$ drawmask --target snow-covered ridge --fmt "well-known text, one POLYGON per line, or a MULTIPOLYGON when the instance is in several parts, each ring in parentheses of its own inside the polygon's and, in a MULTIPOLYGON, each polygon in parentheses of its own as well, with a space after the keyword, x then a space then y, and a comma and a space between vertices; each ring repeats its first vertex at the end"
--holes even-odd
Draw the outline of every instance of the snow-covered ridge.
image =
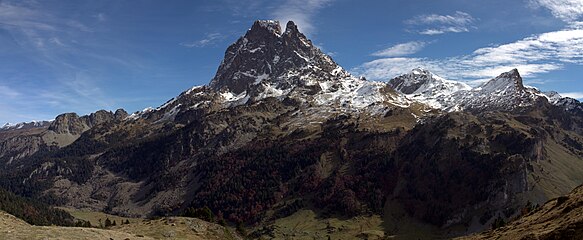
POLYGON ((424 103, 434 108, 449 111, 459 111, 471 109, 478 110, 492 109, 501 110, 510 110, 531 105, 540 98, 546 98, 551 104, 564 106, 568 108, 565 99, 555 92, 544 93, 533 87, 527 87, 523 85, 522 79, 517 69, 506 72, 474 88, 462 82, 447 80, 436 75, 427 70, 419 69, 413 69, 410 73, 399 76, 390 80, 388 84, 397 91, 403 93, 410 99, 424 103))
POLYGON ((37 128, 42 127, 49 126, 52 121, 43 121, 45 120, 38 121, 34 120, 36 121, 26 122, 17 123, 15 124, 7 123, 0 127, 0 131, 12 130, 25 129, 37 128))
POLYGON ((397 91, 406 95, 410 99, 424 103, 436 109, 443 109, 450 105, 449 102, 452 101, 451 96, 455 93, 461 91, 467 91, 472 89, 470 86, 462 82, 447 80, 436 75, 427 70, 419 68, 417 68, 408 73, 395 78, 388 82, 388 85, 397 91))

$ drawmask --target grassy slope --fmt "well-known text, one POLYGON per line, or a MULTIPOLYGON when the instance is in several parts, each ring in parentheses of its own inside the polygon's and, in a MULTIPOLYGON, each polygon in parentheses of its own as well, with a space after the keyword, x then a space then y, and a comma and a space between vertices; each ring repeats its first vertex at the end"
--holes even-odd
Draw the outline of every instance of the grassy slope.
POLYGON ((510 223, 503 227, 493 230, 470 236, 461 237, 462 240, 503 239, 537 239, 541 240, 554 239, 583 239, 583 185, 574 190, 569 195, 550 200, 537 210, 510 223))
POLYGON ((149 237, 140 237, 127 233, 115 231, 90 228, 79 228, 75 227, 33 226, 13 216, 3 212, 0 212, 0 239, 81 239, 142 239, 153 239, 149 237))
MULTIPOLYGON (((216 239, 218 240, 241 239, 233 230, 197 219, 193 218, 173 217, 154 220, 138 219, 130 219, 130 224, 114 226, 109 229, 86 228, 74 227, 60 227, 52 226, 48 227, 34 226, 27 223, 7 213, 0 212, 0 239, 188 239, 199 240, 216 239)), ((117 219, 116 216, 106 215, 102 213, 90 212, 70 211, 75 215, 87 220, 104 217, 108 217, 117 219)))
POLYGON ((127 220, 131 223, 140 222, 144 220, 139 218, 130 218, 122 217, 115 215, 108 214, 100 212, 90 211, 79 210, 70 208, 58 207, 63 210, 64 210, 77 219, 83 220, 85 221, 89 221, 93 227, 99 227, 99 221, 101 218, 102 223, 105 224, 105 220, 109 218, 111 222, 116 221, 116 225, 121 225, 121 223, 127 220))

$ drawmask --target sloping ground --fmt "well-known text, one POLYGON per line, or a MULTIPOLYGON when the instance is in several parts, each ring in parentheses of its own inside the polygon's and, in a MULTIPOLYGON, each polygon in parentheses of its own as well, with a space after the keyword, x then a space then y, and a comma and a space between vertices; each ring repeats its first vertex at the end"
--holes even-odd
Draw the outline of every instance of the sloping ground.
POLYGON ((519 239, 526 240, 535 239, 539 240, 556 239, 583 239, 583 186, 579 186, 568 195, 550 200, 541 207, 530 214, 516 220, 503 227, 476 235, 469 236, 458 238, 461 239, 519 239))
POLYGON ((259 228, 249 235, 250 238, 257 239, 295 239, 300 240, 323 239, 341 239, 345 240, 358 239, 383 239, 385 235, 382 218, 378 215, 366 216, 360 216, 348 219, 332 217, 328 218, 319 218, 318 213, 311 210, 301 210, 289 216, 278 219, 268 226, 259 228))
POLYGON ((176 217, 168 217, 155 220, 147 220, 140 222, 123 225, 112 228, 112 230, 151 237, 155 239, 182 239, 205 240, 233 240, 242 239, 233 231, 222 226, 194 218, 176 217))
POLYGON ((146 220, 112 228, 108 230, 104 229, 72 227, 57 227, 33 226, 7 213, 0 212, 0 239, 4 239, 8 240, 15 239, 109 239, 189 239, 197 240, 216 239, 242 239, 234 233, 226 228, 194 218, 165 218, 157 220, 146 220))
POLYGON ((3 212, 0 212, 0 239, 7 239, 5 240, 14 239, 154 239, 150 237, 138 237, 137 235, 116 231, 91 228, 65 227, 59 227, 33 226, 13 216, 3 212))

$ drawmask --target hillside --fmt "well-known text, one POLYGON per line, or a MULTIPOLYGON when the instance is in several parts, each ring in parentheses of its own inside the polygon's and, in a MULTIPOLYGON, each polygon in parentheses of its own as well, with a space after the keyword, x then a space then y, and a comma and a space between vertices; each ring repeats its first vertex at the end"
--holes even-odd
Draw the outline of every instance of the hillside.
POLYGON ((74 225, 74 220, 72 216, 66 212, 59 209, 53 208, 37 200, 27 199, 0 188, 0 211, 4 211, 16 216, 31 224, 38 225, 51 225, 70 226, 74 225))
POLYGON ((116 227, 109 229, 85 228, 77 227, 33 226, 11 215, 4 212, 0 212, 0 238, 9 240, 14 239, 100 239, 185 239, 200 240, 215 239, 219 240, 238 239, 242 239, 234 232, 218 225, 209 223, 198 219, 188 218, 167 218, 156 220, 145 220, 116 227))
POLYGON ((497 229, 474 235, 458 238, 459 240, 466 239, 468 240, 473 239, 537 239, 541 240, 556 239, 583 239, 583 186, 579 186, 572 191, 569 195, 563 196, 550 200, 540 207, 528 214, 497 229))

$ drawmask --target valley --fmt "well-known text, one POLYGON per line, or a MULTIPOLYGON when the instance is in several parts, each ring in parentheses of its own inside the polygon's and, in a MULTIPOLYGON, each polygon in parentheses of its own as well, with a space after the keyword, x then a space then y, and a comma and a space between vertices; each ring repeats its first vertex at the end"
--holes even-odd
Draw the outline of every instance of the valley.
POLYGON ((478 233, 515 219, 519 219, 504 227, 467 238, 488 239, 499 237, 511 239, 531 230, 538 236, 579 236, 581 227, 577 215, 568 211, 578 208, 578 186, 583 183, 583 104, 577 100, 525 86, 518 69, 510 69, 476 87, 442 78, 420 67, 386 82, 369 81, 352 75, 316 46, 290 20, 282 30, 279 21, 257 20, 245 34, 228 47, 215 76, 207 85, 190 88, 156 108, 150 108, 130 114, 120 108, 114 112, 102 110, 85 116, 65 112, 49 122, 5 126, 0 131, 0 187, 14 194, 64 209, 77 220, 89 221, 94 227, 107 218, 118 223, 108 229, 44 226, 34 226, 3 212, 0 238, 26 239, 30 238, 201 239, 445 239, 478 233), (566 201, 571 206, 551 216, 545 214, 566 201), (543 206, 523 217, 522 209, 535 205, 543 206), (548 234, 541 225, 552 226, 548 234), (574 190, 567 200, 561 197, 574 190), (555 223, 562 216, 568 220, 555 223))

